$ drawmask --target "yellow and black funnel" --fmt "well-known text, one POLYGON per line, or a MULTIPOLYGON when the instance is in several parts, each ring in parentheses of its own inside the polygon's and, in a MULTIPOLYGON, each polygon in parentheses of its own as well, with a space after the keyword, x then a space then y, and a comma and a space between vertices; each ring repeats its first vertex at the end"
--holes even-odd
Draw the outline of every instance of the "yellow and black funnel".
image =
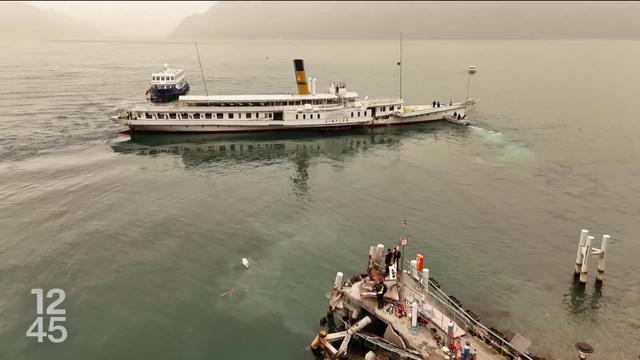
POLYGON ((298 94, 302 95, 306 95, 310 94, 306 78, 304 67, 304 63, 302 59, 294 59, 294 67, 297 86, 298 94))

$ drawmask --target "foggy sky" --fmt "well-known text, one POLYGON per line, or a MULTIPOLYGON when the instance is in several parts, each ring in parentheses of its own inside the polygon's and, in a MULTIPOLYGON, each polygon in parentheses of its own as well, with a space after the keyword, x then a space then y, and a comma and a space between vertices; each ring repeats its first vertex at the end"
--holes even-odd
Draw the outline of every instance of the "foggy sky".
POLYGON ((79 21, 90 23, 102 33, 106 35, 138 37, 163 37, 171 33, 181 20, 190 15, 201 13, 209 9, 217 1, 85 1, 22 1, 25 3, 40 9, 49 9, 57 11, 79 21))
POLYGON ((213 38, 396 38, 401 30, 407 38, 441 38, 493 39, 510 38, 640 38, 640 2, 555 2, 468 1, 417 2, 397 1, 355 2, 275 1, 271 2, 199 1, 88 1, 84 2, 68 1, 20 1, 16 2, 0 2, 0 38, 81 39, 110 38, 180 38, 184 39, 213 38))

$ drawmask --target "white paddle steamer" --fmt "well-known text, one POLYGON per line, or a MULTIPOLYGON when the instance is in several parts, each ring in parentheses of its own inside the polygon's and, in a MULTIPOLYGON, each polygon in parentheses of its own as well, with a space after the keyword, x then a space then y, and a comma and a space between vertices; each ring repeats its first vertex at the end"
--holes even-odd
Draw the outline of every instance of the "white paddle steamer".
POLYGON ((316 93, 316 78, 306 78, 303 61, 295 58, 294 63, 298 94, 215 95, 210 96, 196 95, 182 95, 177 102, 166 105, 148 104, 136 107, 112 117, 115 122, 128 126, 131 131, 154 132, 237 132, 299 130, 310 129, 333 130, 357 127, 373 127, 405 124, 446 119, 450 117, 465 117, 468 109, 475 102, 471 101, 455 103, 412 106, 405 106, 401 98, 391 99, 359 99, 357 93, 348 91, 345 82, 331 82, 327 93, 316 93))

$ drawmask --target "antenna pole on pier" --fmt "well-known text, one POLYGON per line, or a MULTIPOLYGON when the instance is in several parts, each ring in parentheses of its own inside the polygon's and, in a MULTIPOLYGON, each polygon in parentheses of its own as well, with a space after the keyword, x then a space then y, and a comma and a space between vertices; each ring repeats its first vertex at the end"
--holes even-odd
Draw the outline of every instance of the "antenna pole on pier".
POLYGON ((404 260, 405 252, 405 246, 408 242, 407 231, 406 232, 407 226, 407 221, 405 217, 403 217, 403 224, 402 222, 403 230, 403 235, 401 241, 401 258, 399 266, 399 273, 402 274, 404 260))
POLYGON ((198 48, 197 41, 194 41, 196 49, 198 60, 200 68, 204 86, 206 95, 208 96, 208 91, 205 79, 205 74, 204 76, 203 68, 201 62, 198 48))

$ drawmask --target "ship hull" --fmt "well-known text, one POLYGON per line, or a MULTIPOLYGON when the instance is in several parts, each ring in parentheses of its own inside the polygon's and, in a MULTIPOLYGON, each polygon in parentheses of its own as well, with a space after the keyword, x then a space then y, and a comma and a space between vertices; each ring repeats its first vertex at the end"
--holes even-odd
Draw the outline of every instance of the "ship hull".
POLYGON ((148 89, 148 95, 150 101, 156 103, 169 102, 178 100, 180 96, 188 93, 189 89, 189 85, 188 83, 180 89, 175 88, 163 89, 159 89, 153 86, 148 89))
POLYGON ((326 131, 337 131, 354 128, 361 128, 363 124, 357 124, 353 125, 331 126, 238 126, 216 125, 129 125, 129 132, 160 133, 224 133, 228 134, 235 133, 270 132, 299 131, 311 130, 326 131))
POLYGON ((177 133, 227 133, 293 131, 300 130, 337 131, 354 128, 363 128, 406 125, 435 121, 442 121, 457 115, 466 116, 468 105, 463 103, 440 107, 422 106, 407 107, 407 110, 381 117, 355 123, 347 123, 331 125, 324 124, 305 124, 295 125, 282 123, 261 125, 230 125, 228 121, 224 123, 216 123, 216 121, 190 120, 185 121, 149 120, 149 121, 114 119, 118 123, 128 126, 131 132, 154 132, 177 133))

